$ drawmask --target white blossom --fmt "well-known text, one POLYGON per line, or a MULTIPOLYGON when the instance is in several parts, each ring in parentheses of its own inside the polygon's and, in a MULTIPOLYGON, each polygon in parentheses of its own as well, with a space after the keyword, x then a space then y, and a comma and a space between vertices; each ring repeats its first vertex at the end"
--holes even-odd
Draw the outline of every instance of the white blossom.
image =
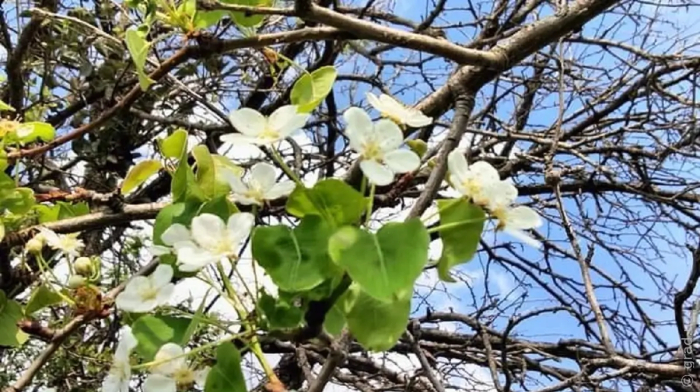
POLYGON ((512 206, 518 195, 517 189, 510 181, 499 181, 489 185, 483 190, 484 198, 488 199, 487 208, 493 217, 498 219, 497 231, 503 231, 533 247, 540 248, 540 243, 523 231, 540 227, 543 223, 541 217, 531 208, 524 206, 512 206))
POLYGON ((241 133, 235 134, 228 134, 221 136, 221 141, 235 144, 243 144, 266 145, 273 144, 290 136, 296 131, 302 128, 311 114, 299 113, 296 105, 287 105, 281 107, 276 110, 268 117, 266 117, 256 110, 249 108, 242 108, 232 112, 229 117, 230 123, 241 133))
POLYGON ((143 386, 144 392, 174 392, 180 387, 189 387, 194 383, 203 388, 210 368, 206 367, 200 370, 196 370, 190 367, 185 358, 183 348, 176 344, 172 343, 165 343, 159 350, 154 359, 157 364, 151 369, 151 373, 147 378, 143 386))
POLYGON ((196 271, 212 263, 225 258, 236 257, 239 245, 249 236, 254 224, 254 217, 251 213, 239 212, 230 216, 227 223, 215 215, 206 213, 193 218, 190 231, 181 225, 173 229, 174 225, 169 228, 170 233, 164 233, 163 237, 174 246, 177 254, 178 266, 181 271, 196 271))
POLYGON ((80 233, 62 234, 58 234, 51 230, 46 228, 40 228, 41 237, 52 249, 57 250, 69 257, 78 257, 85 244, 79 239, 77 237, 80 233))
POLYGON ((386 119, 382 119, 374 123, 366 112, 356 107, 351 107, 343 114, 347 124, 346 133, 349 139, 350 147, 360 154, 360 168, 367 178, 374 184, 381 186, 387 185, 393 182, 395 173, 406 173, 417 169, 420 165, 420 158, 413 151, 399 148, 403 142, 403 133, 395 123, 386 119))
POLYGON ((149 277, 139 276, 133 277, 127 284, 123 292, 117 296, 115 302, 117 307, 126 311, 138 313, 144 313, 152 310, 159 306, 167 304, 174 291, 174 285, 171 281, 174 272, 172 266, 165 264, 160 264, 149 277))
POLYGON ((287 180, 276 183, 276 172, 274 166, 267 163, 262 162, 252 166, 248 178, 241 178, 229 172, 225 174, 228 182, 233 192, 233 197, 235 201, 241 204, 246 205, 256 204, 262 206, 266 200, 274 200, 290 194, 295 189, 295 183, 287 180))
POLYGON ((481 206, 486 206, 489 200, 484 193, 484 189, 501 180, 497 170, 487 162, 483 161, 479 161, 469 166, 462 151, 458 150, 453 150, 448 156, 449 182, 459 193, 468 198, 475 204, 481 206))
POLYGON ((130 327, 124 326, 121 330, 121 337, 114 354, 113 362, 108 375, 103 382, 101 392, 129 392, 129 383, 131 376, 131 371, 129 357, 131 352, 137 345, 137 341, 135 337, 132 333, 130 327))
POLYGON ((367 98, 371 106, 380 112, 382 116, 391 120, 400 125, 407 125, 414 128, 424 127, 432 123, 433 119, 423 114, 420 110, 406 106, 390 96, 385 94, 382 94, 378 97, 371 93, 367 93, 367 98))

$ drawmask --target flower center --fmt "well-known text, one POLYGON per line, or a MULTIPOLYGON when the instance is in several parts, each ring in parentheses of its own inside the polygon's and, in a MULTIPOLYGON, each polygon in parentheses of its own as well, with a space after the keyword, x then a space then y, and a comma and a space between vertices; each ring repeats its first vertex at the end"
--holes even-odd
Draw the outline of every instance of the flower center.
POLYGON ((496 231, 500 231, 503 230, 506 226, 507 213, 507 209, 502 207, 499 207, 490 212, 494 218, 495 217, 498 221, 497 228, 496 226, 496 231))
POLYGON ((369 160, 382 161, 383 154, 378 142, 372 140, 362 144, 363 151, 360 157, 365 160, 369 160))
POLYGON ((139 293, 139 294, 143 301, 153 300, 157 298, 158 291, 155 287, 150 284, 148 286, 140 288, 139 293))
POLYGON ((192 384, 195 380, 195 373, 191 369, 183 367, 176 370, 173 372, 172 377, 178 385, 183 386, 187 386, 192 384))
POLYGON ((280 139, 280 135, 278 131, 274 129, 267 127, 259 134, 259 139, 274 141, 280 139))
POLYGON ((228 257, 232 255, 235 255, 235 249, 232 247, 230 242, 226 240, 220 240, 222 241, 218 241, 215 247, 212 251, 216 254, 221 255, 228 257))

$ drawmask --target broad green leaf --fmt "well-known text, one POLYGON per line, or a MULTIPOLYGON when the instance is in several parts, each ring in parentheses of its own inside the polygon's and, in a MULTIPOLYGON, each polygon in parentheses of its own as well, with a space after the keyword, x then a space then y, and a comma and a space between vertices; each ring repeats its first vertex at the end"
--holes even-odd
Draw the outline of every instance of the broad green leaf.
POLYGON ((55 129, 51 124, 43 122, 27 122, 20 125, 17 130, 17 135, 22 142, 27 143, 33 142, 39 139, 46 142, 53 140, 55 136, 55 129))
POLYGON ((33 190, 29 188, 15 188, 11 193, 4 195, 0 201, 0 210, 4 208, 15 214, 24 214, 30 210, 36 203, 33 190))
POLYGON ((210 201, 202 205, 197 215, 208 213, 216 215, 222 219, 222 220, 227 221, 230 216, 239 211, 235 204, 228 199, 226 195, 217 197, 210 201))
POLYGON ((204 194, 209 198, 214 197, 217 193, 216 168, 211 154, 206 146, 202 145, 199 145, 193 148, 192 153, 195 158, 197 166, 197 170, 196 177, 197 183, 204 194))
MULTIPOLYGON (((242 12, 231 12, 231 17, 238 26, 243 27, 253 27, 257 26, 262 23, 266 15, 253 15, 247 16, 242 12)), ((268 7, 271 6, 274 0, 224 0, 221 2, 228 4, 233 4, 251 6, 264 6, 268 7)))
POLYGON ((185 336, 191 321, 189 318, 166 316, 155 316, 147 315, 139 318, 132 324, 132 331, 138 342, 137 351, 146 361, 151 361, 162 345, 171 342, 183 346, 187 343, 185 336))
POLYGON ((54 290, 42 284, 32 294, 25 308, 25 314, 29 315, 49 306, 55 305, 63 302, 63 298, 54 290))
POLYGON ((329 310, 325 317, 323 327, 325 331, 333 336, 338 336, 341 332, 346 323, 345 317, 342 311, 337 304, 329 310))
POLYGON ((328 224, 318 216, 310 215, 303 218, 300 224, 294 229, 284 225, 261 227, 256 228, 251 239, 253 256, 266 271, 279 288, 286 291, 295 292, 308 290, 320 284, 327 278, 339 272, 328 256, 328 240, 332 232, 328 224))
POLYGON ((4 171, 8 166, 7 153, 5 150, 0 150, 0 171, 4 171))
POLYGON ((0 111, 9 111, 14 112, 16 111, 13 107, 1 100, 0 101, 0 111))
POLYGON ((0 346, 18 347, 21 346, 24 340, 22 331, 18 328, 17 323, 23 316, 22 309, 20 305, 15 301, 7 298, 4 292, 0 289, 0 346))
POLYGON ((363 291, 357 284, 353 284, 340 300, 350 332, 364 348, 370 351, 379 352, 389 350, 395 345, 406 329, 410 312, 410 304, 411 292, 390 302, 379 301, 363 291))
POLYGON ((246 392, 247 388, 241 367, 241 359, 240 354, 235 345, 229 342, 225 342, 218 346, 216 352, 216 365, 212 367, 208 374, 204 389, 205 392, 246 392))
POLYGON ((440 217, 440 225, 446 227, 439 232, 443 245, 442 255, 438 262, 438 273, 441 280, 449 282, 456 282, 450 275, 450 270, 455 266, 470 261, 473 257, 481 237, 485 220, 484 210, 463 199, 450 199, 448 200, 438 200, 437 205, 440 217))
POLYGON ((127 47, 133 59, 137 72, 140 86, 143 91, 147 90, 154 81, 146 74, 144 70, 150 45, 145 39, 143 34, 137 30, 132 29, 127 30, 125 39, 126 41, 127 47))
POLYGON ((153 175, 157 173, 162 167, 162 163, 158 160, 145 160, 138 163, 130 169, 121 186, 121 193, 126 194, 135 189, 153 175))
POLYGON ((73 204, 58 201, 54 206, 40 205, 35 205, 34 207, 38 214, 39 219, 39 223, 43 223, 52 222, 64 219, 85 215, 89 213, 89 206, 84 202, 73 204))
POLYGON ((187 140, 188 132, 182 129, 178 129, 166 138, 160 141, 160 150, 164 157, 173 158, 179 158, 183 156, 185 147, 187 146, 187 140))
POLYGON ((293 87, 290 95, 291 103, 298 106, 299 113, 308 113, 314 110, 326 97, 331 91, 337 76, 337 72, 334 66, 325 66, 316 70, 310 74, 306 73, 297 80, 293 87))
POLYGON ((197 204, 180 202, 169 205, 163 208, 156 217, 153 229, 153 234, 152 236, 154 244, 159 245, 164 245, 161 238, 162 233, 174 223, 179 223, 188 226, 193 218, 197 213, 199 207, 197 204))
POLYGON ((186 159, 181 159, 176 170, 173 174, 171 186, 171 190, 173 202, 181 202, 186 200, 199 201, 204 201, 206 198, 201 189, 191 168, 186 159))
POLYGON ((366 203, 364 197, 352 187, 342 181, 334 179, 326 179, 315 184, 312 188, 298 187, 290 194, 285 208, 290 214, 300 218, 309 215, 316 215, 320 216, 333 227, 356 223, 361 217, 366 208, 366 203))
POLYGON ((263 291, 259 300, 256 306, 262 311, 268 330, 283 329, 291 329, 300 326, 304 319, 304 313, 302 309, 297 307, 281 298, 275 298, 263 291))
POLYGON ((205 29, 214 25, 218 23, 227 13, 226 11, 222 11, 201 11, 197 12, 194 18, 193 22, 195 29, 205 29))
POLYGON ((382 301, 392 301, 395 297, 407 292, 411 292, 415 281, 421 273, 427 262, 430 237, 426 229, 419 219, 414 218, 402 223, 394 222, 386 224, 375 234, 350 226, 343 227, 332 236, 329 242, 329 252, 332 260, 345 269, 353 280, 368 294, 382 301))
POLYGON ((243 176, 245 172, 244 169, 237 165, 230 159, 224 156, 216 154, 217 155, 212 155, 212 158, 216 167, 217 179, 220 181, 224 181, 224 177, 222 175, 225 169, 237 176, 243 176))

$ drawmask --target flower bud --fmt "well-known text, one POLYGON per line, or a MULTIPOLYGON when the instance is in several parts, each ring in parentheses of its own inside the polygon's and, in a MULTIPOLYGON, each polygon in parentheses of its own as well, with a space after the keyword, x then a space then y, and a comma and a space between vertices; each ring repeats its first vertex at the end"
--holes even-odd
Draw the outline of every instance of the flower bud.
POLYGON ((43 238, 40 233, 25 243, 25 250, 30 253, 37 254, 41 252, 43 248, 44 244, 43 238))
POLYGON ((67 284, 69 288, 74 289, 84 286, 86 284, 86 280, 83 276, 77 275, 72 275, 68 280, 67 284))
POLYGON ((92 276, 92 262, 90 258, 86 257, 78 257, 74 262, 73 266, 76 274, 86 277, 92 276))

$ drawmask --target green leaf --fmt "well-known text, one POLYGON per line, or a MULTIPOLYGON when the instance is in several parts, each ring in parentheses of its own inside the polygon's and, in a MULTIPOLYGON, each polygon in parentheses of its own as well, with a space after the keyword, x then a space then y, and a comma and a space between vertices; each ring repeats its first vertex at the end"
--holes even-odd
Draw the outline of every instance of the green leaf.
POLYGON ((46 142, 53 140, 55 136, 55 128, 51 124, 42 122, 27 122, 20 125, 17 130, 17 135, 23 143, 29 143, 40 139, 46 142))
POLYGON ((139 31, 134 29, 126 30, 126 36, 125 38, 127 46, 135 65, 137 71, 140 87, 145 92, 154 81, 146 74, 144 70, 150 45, 145 39, 145 35, 139 31))
MULTIPOLYGON (((193 148, 192 153, 195 158, 197 165, 196 181, 203 193, 209 198, 211 198, 217 195, 217 181, 215 165, 211 154, 206 146, 202 145, 199 145, 193 148)), ((228 192, 227 188, 224 193, 228 192)))
POLYGON ((291 329, 300 326, 304 319, 304 313, 302 309, 297 307, 281 298, 277 299, 263 291, 258 301, 257 306, 261 311, 267 324, 268 330, 283 329, 291 329))
POLYGON ((39 219, 39 223, 53 222, 56 221, 69 218, 85 215, 89 213, 89 207, 86 202, 82 202, 74 204, 59 201, 54 206, 36 205, 34 207, 38 214, 39 219))
POLYGON ((227 13, 226 11, 222 11, 201 11, 197 12, 193 21, 194 27, 197 29, 205 29, 214 25, 218 23, 227 13))
POLYGON ((0 210, 4 208, 15 214, 24 214, 30 210, 31 210, 35 203, 34 193, 32 189, 28 188, 16 188, 6 195, 0 200, 0 210))
POLYGON ((0 289, 0 346, 18 347, 21 346, 25 339, 23 337, 23 332, 18 328, 17 323, 23 316, 22 309, 20 305, 15 301, 7 298, 4 292, 0 289))
POLYGON ((161 169, 163 164, 158 160, 145 160, 138 163, 130 169, 121 186, 121 193, 126 194, 136 188, 161 169))
POLYGON ((415 139, 411 140, 408 140, 406 143, 412 151, 416 153, 421 159, 425 154, 427 152, 428 146, 426 142, 420 139, 415 139))
POLYGON ((191 319, 187 318, 168 316, 155 316, 147 315, 139 318, 132 324, 132 331, 138 342, 137 351, 146 361, 151 361, 161 346, 167 343, 174 343, 183 346, 188 342, 185 339, 191 319))
POLYGON ((411 299, 411 292, 390 302, 379 301, 363 291, 357 284, 353 284, 340 300, 350 332, 364 348, 370 351, 379 352, 391 349, 405 332, 410 312, 411 299))
POLYGON ((207 203, 203 204, 198 213, 198 216, 202 214, 207 213, 213 214, 219 217, 226 222, 230 216, 239 211, 235 204, 230 201, 226 195, 224 195, 215 198, 207 203))
POLYGON ((205 392, 246 392, 247 388, 241 367, 241 359, 240 354, 236 346, 229 342, 225 342, 218 346, 216 352, 216 365, 212 367, 208 374, 204 389, 205 392))
POLYGON ((212 155, 212 158, 216 167, 217 179, 220 181, 225 181, 222 175, 225 169, 237 176, 243 176, 245 172, 243 168, 237 165, 230 159, 224 156, 216 154, 218 155, 212 155))
POLYGON ((336 336, 340 335, 341 331, 345 327, 346 323, 345 317, 341 309, 336 304, 329 310, 325 317, 323 327, 327 333, 331 334, 332 336, 336 336))
POLYGON ((171 187, 173 202, 192 201, 205 201, 206 197, 203 193, 197 181, 193 172, 186 159, 181 159, 173 176, 171 187))
POLYGON ((178 158, 182 157, 185 152, 184 150, 187 145, 187 140, 188 132, 182 129, 178 129, 171 134, 160 142, 160 150, 164 157, 173 158, 178 158))
POLYGON ((301 218, 308 215, 316 215, 320 216, 333 227, 356 223, 361 217, 366 207, 366 202, 363 196, 353 188, 344 182, 336 179, 326 179, 315 184, 313 188, 298 187, 290 194, 286 206, 287 212, 294 216, 301 218))
POLYGON ((55 291, 45 285, 41 284, 32 294, 25 308, 25 314, 29 315, 49 306, 59 304, 63 302, 63 298, 55 291))
POLYGON ((292 89, 290 97, 292 105, 299 105, 298 111, 301 113, 309 113, 319 106, 320 104, 332 90, 332 88, 337 76, 337 72, 334 66, 325 66, 316 70, 310 74, 306 73, 297 80, 292 89))
POLYGON ((193 18, 197 11, 196 2, 196 0, 185 0, 178 6, 177 10, 177 13, 181 13, 190 17, 190 19, 193 18))
POLYGON ((178 223, 189 226, 193 218, 197 213, 199 206, 193 203, 178 202, 164 207, 157 215, 154 223, 152 236, 154 244, 159 245, 164 245, 161 238, 162 233, 174 223, 178 223))
POLYGON ((1 100, 0 101, 0 111, 9 111, 14 112, 16 111, 13 107, 1 100))
POLYGON ((456 282, 450 275, 450 271, 454 266, 468 262, 472 259, 479 243, 482 233, 485 220, 485 214, 483 209, 470 203, 464 199, 437 200, 440 219, 440 226, 447 226, 439 231, 443 246, 442 255, 438 262, 438 273, 441 280, 449 282, 456 282))
POLYGON ((333 232, 327 223, 317 216, 311 215, 303 218, 300 224, 294 229, 284 225, 261 227, 256 228, 251 239, 253 256, 266 271, 278 287, 283 290, 293 292, 308 290, 320 284, 327 278, 340 272, 335 268, 328 255, 328 239, 333 232))
MULTIPOLYGON (((266 15, 255 15, 247 16, 242 12, 230 12, 231 17, 238 26, 243 27, 255 27, 262 23, 266 15)), ((274 0, 224 0, 221 2, 228 4, 233 4, 251 6, 271 6, 274 0)))
POLYGON ((343 227, 332 236, 329 243, 329 253, 334 262, 346 269, 351 278, 360 285, 365 292, 379 300, 386 301, 391 301, 396 297, 408 292, 412 292, 413 285, 427 263, 430 237, 422 222, 417 218, 412 218, 403 223, 394 222, 386 224, 375 235, 364 230, 349 226, 343 227))

